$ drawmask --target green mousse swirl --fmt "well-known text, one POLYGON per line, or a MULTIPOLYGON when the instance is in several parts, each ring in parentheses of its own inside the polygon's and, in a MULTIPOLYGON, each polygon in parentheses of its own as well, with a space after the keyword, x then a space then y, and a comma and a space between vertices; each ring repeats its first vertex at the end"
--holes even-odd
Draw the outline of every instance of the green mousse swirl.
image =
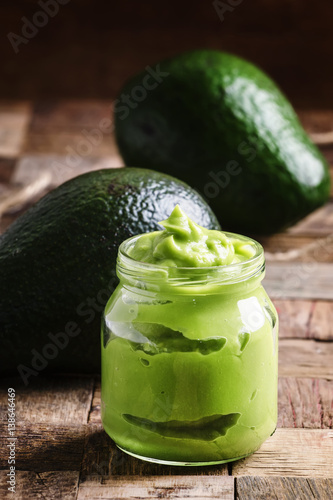
POLYGON ((207 229, 195 223, 183 211, 177 204, 168 219, 160 222, 165 230, 144 234, 138 238, 136 242, 129 251, 129 256, 135 260, 165 267, 199 267, 222 266, 244 261, 250 259, 255 253, 254 247, 249 243, 234 238, 230 238, 221 231, 207 229))

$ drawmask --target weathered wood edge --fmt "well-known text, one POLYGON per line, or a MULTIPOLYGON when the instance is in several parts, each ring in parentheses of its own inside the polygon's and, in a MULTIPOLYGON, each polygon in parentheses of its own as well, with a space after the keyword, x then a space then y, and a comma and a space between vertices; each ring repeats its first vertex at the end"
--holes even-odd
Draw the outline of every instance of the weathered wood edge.
POLYGON ((333 478, 333 430, 305 429, 284 429, 278 428, 273 436, 263 443, 260 449, 252 455, 244 459, 232 464, 232 474, 236 476, 295 476, 317 478, 333 478))

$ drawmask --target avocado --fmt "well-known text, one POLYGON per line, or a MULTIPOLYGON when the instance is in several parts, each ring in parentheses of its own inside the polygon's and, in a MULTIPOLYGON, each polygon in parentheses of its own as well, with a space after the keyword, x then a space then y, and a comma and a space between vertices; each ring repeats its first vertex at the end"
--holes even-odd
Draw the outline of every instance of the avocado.
POLYGON ((224 229, 246 233, 269 234, 288 227, 321 205, 328 199, 330 183, 327 163, 302 127, 291 105, 272 80, 253 64, 231 54, 212 50, 198 50, 176 56, 157 65, 161 82, 144 93, 138 91, 148 79, 145 71, 130 80, 121 91, 115 103, 115 127, 117 144, 126 164, 133 164, 162 171, 180 178, 200 191, 213 209, 224 229))
POLYGON ((158 222, 167 218, 177 203, 199 224, 211 229, 220 229, 216 217, 198 193, 184 183, 167 175, 149 170, 133 168, 121 168, 95 171, 81 175, 63 184, 45 196, 34 206, 14 222, 0 238, 0 339, 1 343, 0 370, 8 373, 18 370, 26 384, 43 369, 71 372, 96 372, 100 370, 100 325, 102 311, 117 282, 115 271, 116 258, 119 244, 132 235, 162 229, 158 222))

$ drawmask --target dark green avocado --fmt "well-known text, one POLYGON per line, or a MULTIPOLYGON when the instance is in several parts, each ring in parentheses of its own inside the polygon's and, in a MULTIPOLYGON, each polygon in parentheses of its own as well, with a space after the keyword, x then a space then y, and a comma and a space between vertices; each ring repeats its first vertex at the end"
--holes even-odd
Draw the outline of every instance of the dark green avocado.
POLYGON ((122 168, 96 171, 79 176, 63 184, 47 195, 12 224, 0 238, 0 372, 19 372, 26 384, 43 370, 54 370, 72 372, 96 372, 100 370, 100 332, 101 314, 108 299, 117 282, 115 267, 118 246, 125 239, 136 234, 162 229, 158 222, 166 219, 177 203, 198 223, 208 228, 219 229, 219 225, 212 211, 197 192, 179 180, 155 171, 133 168, 122 168))
POLYGON ((324 203, 329 197, 329 175, 326 161, 303 129, 291 105, 272 80, 259 69, 250 63, 230 54, 211 50, 200 50, 183 54, 158 64, 154 71, 160 75, 154 87, 149 77, 152 73, 151 68, 135 77, 125 85, 115 103, 115 121, 117 142, 125 163, 162 171, 180 178, 199 190, 213 209, 224 229, 248 233, 266 234, 278 231, 294 223, 324 203))

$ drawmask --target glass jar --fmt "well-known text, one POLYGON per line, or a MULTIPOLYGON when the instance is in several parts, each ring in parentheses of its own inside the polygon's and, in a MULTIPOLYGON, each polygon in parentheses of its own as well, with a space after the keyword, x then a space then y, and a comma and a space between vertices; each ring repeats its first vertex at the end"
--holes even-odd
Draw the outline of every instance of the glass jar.
POLYGON ((226 233, 228 237, 240 239, 254 246, 255 254, 250 260, 225 266, 189 268, 162 267, 133 260, 127 252, 139 236, 131 238, 120 245, 116 270, 120 283, 107 304, 102 329, 102 419, 104 428, 120 449, 133 456, 153 462, 177 465, 204 465, 228 462, 252 454, 275 431, 277 419, 277 313, 261 284, 264 275, 265 263, 262 245, 243 236, 226 233))

